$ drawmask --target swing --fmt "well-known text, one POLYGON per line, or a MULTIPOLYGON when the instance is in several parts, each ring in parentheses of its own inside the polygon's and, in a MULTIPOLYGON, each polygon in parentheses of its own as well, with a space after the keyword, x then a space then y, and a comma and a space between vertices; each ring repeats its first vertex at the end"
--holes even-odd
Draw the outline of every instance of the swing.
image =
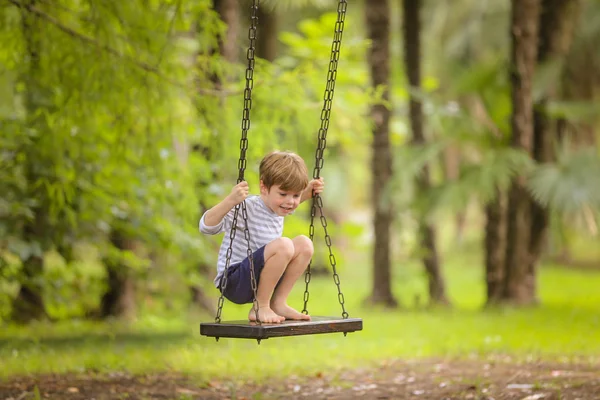
MULTIPOLYGON (((338 299, 342 309, 342 317, 331 317, 311 316, 311 321, 288 320, 275 324, 260 323, 256 310, 256 321, 237 321, 221 322, 221 315, 224 302, 223 292, 219 298, 215 323, 200 323, 200 335, 214 338, 218 341, 220 337, 235 338, 256 339, 259 345, 262 339, 291 336, 332 333, 348 333, 362 330, 362 318, 349 318, 344 303, 344 296, 340 287, 340 280, 336 270, 336 260, 331 248, 331 238, 327 231, 327 221, 324 215, 322 199, 319 194, 313 194, 309 234, 312 242, 314 237, 314 224, 317 208, 321 211, 319 216, 325 235, 325 242, 329 251, 329 260, 333 273, 333 280, 337 287, 338 299)), ((347 0, 339 0, 337 12, 338 13, 331 53, 323 106, 321 114, 321 126, 318 133, 318 144, 315 155, 315 166, 312 178, 318 179, 324 162, 323 155, 326 145, 326 135, 328 129, 336 76, 347 4, 347 0)), ((242 133, 240 143, 239 174, 237 183, 243 182, 246 165, 246 153, 248 146, 247 134, 250 126, 251 94, 253 86, 254 58, 257 23, 257 13, 259 0, 253 0, 251 8, 251 25, 249 29, 250 44, 247 53, 248 65, 246 71, 246 85, 244 93, 244 106, 242 120, 242 133)), ((247 215, 245 201, 235 207, 232 228, 230 235, 231 240, 225 267, 223 286, 227 284, 227 269, 230 263, 231 245, 236 234, 237 220, 240 209, 245 222, 244 234, 248 244, 247 250, 250 261, 251 283, 254 294, 253 309, 258 310, 256 296, 257 286, 252 257, 252 251, 249 247, 249 232, 247 226, 247 215)), ((309 286, 311 275, 309 262, 305 275, 304 305, 302 313, 308 314, 309 286)))

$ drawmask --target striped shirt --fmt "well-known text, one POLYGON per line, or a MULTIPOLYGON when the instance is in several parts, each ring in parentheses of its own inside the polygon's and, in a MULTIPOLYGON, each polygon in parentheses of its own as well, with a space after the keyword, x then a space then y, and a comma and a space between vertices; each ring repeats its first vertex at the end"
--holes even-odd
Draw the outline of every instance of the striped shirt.
MULTIPOLYGON (((250 196, 245 199, 248 221, 248 226, 250 238, 250 249, 254 252, 261 247, 282 236, 283 230, 283 223, 284 217, 277 214, 267 207, 260 196, 250 196)), ((199 225, 200 231, 205 234, 213 235, 225 232, 218 255, 217 268, 217 273, 214 283, 218 289, 220 280, 225 269, 226 261, 226 254, 230 244, 230 232, 233 222, 233 216, 236 208, 232 208, 217 226, 207 226, 204 221, 206 213, 201 217, 199 225)), ((245 237, 244 232, 245 224, 241 209, 238 214, 236 234, 233 243, 230 265, 240 262, 247 257, 248 242, 245 237)))

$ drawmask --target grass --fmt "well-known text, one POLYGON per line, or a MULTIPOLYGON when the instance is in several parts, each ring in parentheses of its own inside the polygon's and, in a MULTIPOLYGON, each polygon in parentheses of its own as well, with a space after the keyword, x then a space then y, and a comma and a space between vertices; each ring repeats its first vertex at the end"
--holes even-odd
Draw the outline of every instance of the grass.
MULTIPOLYGON (((185 373, 207 382, 214 379, 260 380, 271 376, 310 375, 348 368, 376 365, 384 360, 396 358, 451 357, 455 358, 506 356, 520 360, 535 359, 596 362, 600 355, 600 344, 595 334, 600 328, 600 272, 571 270, 551 265, 544 266, 539 273, 539 292, 542 305, 534 308, 481 311, 484 295, 482 272, 473 256, 447 258, 445 263, 449 294, 454 306, 450 309, 425 310, 414 306, 416 296, 424 298, 425 282, 420 268, 409 263, 395 272, 394 288, 404 307, 397 310, 367 308, 362 305, 369 291, 369 271, 360 264, 345 263, 345 269, 340 271, 347 309, 352 317, 363 317, 364 331, 344 336, 340 334, 271 339, 262 342, 228 339, 215 340, 199 336, 199 321, 210 321, 209 317, 200 315, 146 316, 132 324, 74 321, 55 324, 35 324, 27 327, 5 326, 0 333, 0 378, 26 374, 128 371, 134 373, 173 371, 185 373)), ((341 311, 331 278, 313 278, 309 311, 315 315, 339 315, 341 311)), ((248 308, 225 303, 224 320, 245 318, 248 308)), ((298 285, 293 296, 299 301, 302 297, 302 285, 298 285)))

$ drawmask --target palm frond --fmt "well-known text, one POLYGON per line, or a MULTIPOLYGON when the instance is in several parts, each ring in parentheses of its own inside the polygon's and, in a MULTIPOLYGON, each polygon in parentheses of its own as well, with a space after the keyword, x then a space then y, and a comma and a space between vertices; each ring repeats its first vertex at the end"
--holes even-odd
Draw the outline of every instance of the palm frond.
POLYGON ((554 118, 563 118, 573 122, 594 122, 598 120, 598 116, 600 113, 600 102, 588 101, 554 101, 549 103, 547 109, 548 115, 554 118))
POLYGON ((444 141, 422 146, 405 146, 396 151, 395 155, 394 178, 384 198, 393 201, 396 206, 400 208, 411 207, 414 211, 423 215, 433 215, 435 211, 448 210, 463 210, 470 201, 475 198, 485 203, 493 199, 498 190, 507 190, 514 177, 519 174, 526 174, 533 169, 534 164, 529 155, 522 151, 508 147, 485 149, 478 158, 482 161, 468 163, 463 166, 458 179, 451 181, 446 181, 422 193, 417 190, 415 183, 417 178, 426 164, 436 163, 449 142, 444 141))
POLYGON ((580 213, 587 209, 600 210, 600 158, 595 149, 584 149, 576 152, 562 152, 557 162, 553 164, 545 164, 538 167, 531 174, 528 185, 529 190, 534 199, 543 205, 562 213, 580 213))
POLYGON ((402 146, 394 150, 393 178, 383 197, 383 201, 392 201, 397 207, 408 207, 414 200, 416 191, 415 184, 416 177, 420 174, 424 166, 438 159, 441 153, 448 144, 446 141, 438 141, 438 142, 420 146, 410 145, 402 146))
POLYGON ((533 168, 533 161, 524 151, 506 147, 501 149, 490 149, 484 153, 482 162, 470 164, 463 166, 459 178, 454 181, 447 181, 430 192, 428 201, 430 210, 462 210, 471 200, 475 198, 484 203, 488 202, 494 199, 498 190, 507 190, 516 175, 526 173, 533 168))

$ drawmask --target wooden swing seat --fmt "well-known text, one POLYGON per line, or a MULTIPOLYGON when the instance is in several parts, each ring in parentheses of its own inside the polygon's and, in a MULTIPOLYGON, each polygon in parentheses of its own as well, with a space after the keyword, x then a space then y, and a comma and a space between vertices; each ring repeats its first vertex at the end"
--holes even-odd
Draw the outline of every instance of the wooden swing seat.
POLYGON ((283 337, 315 334, 338 333, 348 333, 362 330, 362 319, 358 318, 351 318, 312 316, 310 321, 297 321, 291 320, 276 324, 259 324, 255 322, 245 321, 229 321, 218 323, 200 323, 200 334, 204 336, 219 338, 239 338, 260 340, 275 337, 283 337))

